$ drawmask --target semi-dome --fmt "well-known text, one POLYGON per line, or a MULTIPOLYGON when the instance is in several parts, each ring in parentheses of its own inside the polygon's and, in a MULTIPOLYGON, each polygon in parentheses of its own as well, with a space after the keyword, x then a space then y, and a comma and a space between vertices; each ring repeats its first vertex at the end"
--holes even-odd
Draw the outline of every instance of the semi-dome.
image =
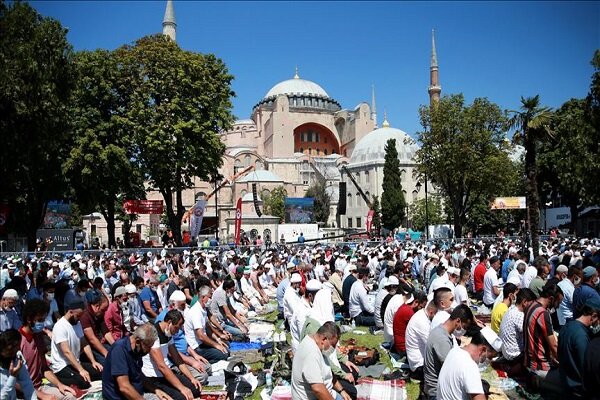
POLYGON ((354 149, 350 160, 350 164, 354 164, 379 162, 383 162, 385 158, 385 145, 389 139, 396 139, 396 148, 398 152, 398 157, 401 163, 412 163, 415 153, 419 148, 409 136, 403 131, 399 129, 389 127, 384 125, 384 127, 375 130, 366 135, 362 140, 360 140, 354 149))
POLYGON ((264 97, 264 98, 268 98, 282 94, 289 95, 289 94, 306 95, 315 95, 325 97, 329 97, 326 91, 319 85, 313 81, 297 78, 296 77, 278 83, 270 89, 264 97))

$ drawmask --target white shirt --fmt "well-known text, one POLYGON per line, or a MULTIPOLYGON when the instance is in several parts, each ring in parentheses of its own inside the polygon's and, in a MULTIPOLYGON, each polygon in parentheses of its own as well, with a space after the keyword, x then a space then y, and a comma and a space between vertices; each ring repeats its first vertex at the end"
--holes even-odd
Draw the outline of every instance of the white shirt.
POLYGON ((366 311, 370 313, 374 313, 374 308, 371 304, 368 298, 367 291, 362 280, 358 280, 352 285, 349 297, 349 313, 351 318, 354 318, 359 315, 362 311, 366 311))
POLYGON ((393 322, 396 312, 405 302, 405 297, 400 294, 395 294, 390 300, 387 305, 384 316, 384 342, 390 343, 394 343, 393 322))
POLYGON ((512 360, 519 356, 523 351, 523 327, 524 313, 515 306, 511 306, 504 315, 500 327, 499 336, 502 341, 502 352, 505 359, 512 360))
POLYGON ((537 269, 533 266, 528 266, 525 271, 523 277, 522 281, 523 285, 522 287, 525 288, 529 288, 529 286, 531 282, 537 275, 537 269))
POLYGON ((573 296, 575 288, 573 283, 567 278, 565 278, 557 284, 562 290, 564 295, 562 300, 557 311, 558 321, 561 326, 566 324, 567 319, 573 319, 573 296))
POLYGON ((185 338, 190 347, 195 350, 198 346, 202 344, 201 340, 197 338, 196 333, 196 329, 201 329, 206 332, 205 328, 206 322, 207 317, 206 312, 201 306, 200 299, 193 306, 187 309, 184 313, 184 328, 185 338))
POLYGON ((292 339, 292 349, 296 352, 300 343, 300 339, 303 327, 307 317, 311 309, 311 307, 305 299, 301 297, 301 300, 297 302, 297 306, 294 310, 290 324, 290 331, 292 339))
POLYGON ((463 304, 465 301, 467 306, 470 306, 470 300, 468 296, 467 290, 465 286, 461 284, 459 284, 455 287, 454 292, 455 303, 458 305, 463 304))
POLYGON ((429 335, 431 322, 426 313, 425 309, 421 309, 414 314, 409 321, 406 330, 405 336, 407 359, 411 370, 414 371, 419 367, 424 365, 424 356, 429 335))
POLYGON ((73 325, 63 317, 58 320, 53 329, 53 337, 51 343, 51 357, 49 365, 52 371, 56 373, 65 368, 69 363, 60 347, 60 343, 67 342, 70 350, 76 358, 79 358, 81 347, 81 338, 84 336, 82 328, 79 322, 75 325, 73 325))
POLYGON ((450 317, 450 313, 444 310, 438 310, 431 321, 430 330, 432 330, 438 326, 445 323, 450 317))
MULTIPOLYGON (((163 377, 163 375, 158 368, 154 363, 149 353, 142 358, 142 373, 147 377, 163 377)), ((171 342, 171 339, 168 343, 160 344, 160 340, 157 338, 151 349, 160 348, 162 354, 167 367, 171 368, 173 365, 168 358, 168 347, 171 342)))
POLYGON ((518 270, 515 267, 514 269, 510 271, 507 277, 507 282, 512 281, 510 280, 514 277, 517 277, 519 280, 520 284, 520 288, 524 288, 525 287, 524 285, 523 278, 524 276, 520 274, 518 270))
POLYGON ((438 377, 437 392, 437 399, 442 400, 469 400, 472 394, 484 394, 482 385, 480 372, 477 364, 471 357, 468 352, 459 347, 454 347, 448 354, 443 364, 438 377))
POLYGON ((493 268, 490 267, 487 271, 484 276, 483 289, 484 294, 483 295, 483 304, 490 304, 494 303, 494 302, 497 297, 493 291, 493 287, 499 288, 499 283, 497 275, 497 271, 493 268))
POLYGON ((287 320, 289 325, 291 321, 292 316, 297 305, 301 298, 291 285, 286 288, 283 300, 283 311, 285 320, 287 320))

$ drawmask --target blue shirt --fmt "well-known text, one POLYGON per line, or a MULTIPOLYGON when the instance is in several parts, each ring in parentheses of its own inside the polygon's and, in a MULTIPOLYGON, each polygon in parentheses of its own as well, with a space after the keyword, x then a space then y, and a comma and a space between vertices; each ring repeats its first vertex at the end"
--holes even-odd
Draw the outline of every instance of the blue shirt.
POLYGON ((507 281, 508 275, 510 271, 509 272, 509 267, 511 263, 512 259, 508 258, 504 260, 504 261, 501 268, 501 276, 505 284, 507 281))
POLYGON ((146 286, 142 290, 140 294, 140 298, 143 304, 144 301, 149 301, 150 303, 151 308, 156 314, 158 311, 159 305, 158 303, 158 299, 156 293, 150 287, 146 286))
POLYGON ((285 293, 285 291, 290 284, 289 279, 290 278, 285 278, 285 279, 281 281, 277 288, 276 295, 277 300, 278 304, 278 311, 283 311, 283 300, 285 293))
POLYGON ((600 294, 596 290, 596 289, 587 284, 583 283, 578 287, 575 290, 573 294, 573 301, 574 319, 578 318, 581 314, 582 309, 588 298, 595 298, 600 302, 600 294))
POLYGON ((102 394, 104 399, 115 400, 119 400, 123 398, 116 384, 116 377, 119 376, 127 375, 131 384, 135 388, 138 393, 143 394, 143 385, 141 380, 142 372, 142 358, 134 355, 132 350, 129 336, 118 340, 110 347, 105 361, 103 366, 102 381, 102 394))
MULTIPOLYGON (((185 334, 183 328, 176 333, 172 335, 172 339, 174 344, 177 349, 177 351, 186 355, 189 355, 188 350, 188 344, 185 338, 185 334)), ((165 308, 156 316, 155 322, 159 322, 164 321, 166 315, 170 310, 169 308, 165 308)), ((183 316, 183 311, 182 314, 183 316)))

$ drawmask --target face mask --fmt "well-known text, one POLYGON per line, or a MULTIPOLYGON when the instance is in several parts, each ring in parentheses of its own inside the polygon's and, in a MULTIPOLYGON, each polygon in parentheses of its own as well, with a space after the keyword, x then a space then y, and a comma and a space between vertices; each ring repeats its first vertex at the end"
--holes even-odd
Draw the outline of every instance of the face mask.
POLYGON ((44 327, 44 322, 35 322, 35 323, 31 328, 34 333, 39 333, 43 331, 44 327))
POLYGON ((120 304, 120 308, 123 310, 127 310, 129 307, 129 305, 127 301, 124 302, 120 304))
POLYGON ((171 338, 172 336, 172 334, 170 330, 170 325, 169 325, 164 332, 164 333, 167 338, 171 338))
POLYGON ((334 353, 335 349, 333 346, 330 346, 329 349, 325 350, 322 351, 322 354, 326 357, 328 358, 334 353))
POLYGON ((600 282, 600 277, 597 277, 593 282, 594 286, 598 286, 598 285, 600 282))
POLYGON ((590 329, 593 335, 598 335, 596 334, 600 333, 600 323, 592 326, 590 326, 590 329))
POLYGON ((574 285, 577 286, 581 283, 581 279, 577 277, 574 282, 574 285))
POLYGON ((453 335, 457 338, 459 338, 465 335, 466 331, 466 330, 462 329, 455 329, 453 333, 453 335))
POLYGON ((47 299, 48 301, 52 301, 54 298, 55 294, 53 293, 47 293, 47 299))

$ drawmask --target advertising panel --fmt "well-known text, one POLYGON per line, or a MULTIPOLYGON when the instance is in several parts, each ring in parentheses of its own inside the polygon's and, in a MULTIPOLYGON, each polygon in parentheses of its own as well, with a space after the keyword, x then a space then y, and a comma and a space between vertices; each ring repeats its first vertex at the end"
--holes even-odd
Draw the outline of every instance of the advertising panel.
POLYGON ((291 198, 287 197, 289 198, 285 198, 284 204, 285 210, 285 222, 295 224, 308 224, 314 222, 313 212, 314 204, 314 198, 291 198))
POLYGON ((319 232, 317 224, 279 224, 278 227, 278 237, 281 238, 282 234, 287 244, 288 243, 293 242, 297 242, 301 232, 306 240, 315 239, 319 239, 319 232))
POLYGON ((492 201, 491 206, 491 210, 517 209, 526 209, 526 197, 497 197, 492 201))
POLYGON ((54 200, 47 203, 46 214, 45 212, 43 223, 41 228, 46 229, 60 229, 71 228, 69 220, 71 215, 71 206, 70 202, 65 202, 58 200, 54 200))

